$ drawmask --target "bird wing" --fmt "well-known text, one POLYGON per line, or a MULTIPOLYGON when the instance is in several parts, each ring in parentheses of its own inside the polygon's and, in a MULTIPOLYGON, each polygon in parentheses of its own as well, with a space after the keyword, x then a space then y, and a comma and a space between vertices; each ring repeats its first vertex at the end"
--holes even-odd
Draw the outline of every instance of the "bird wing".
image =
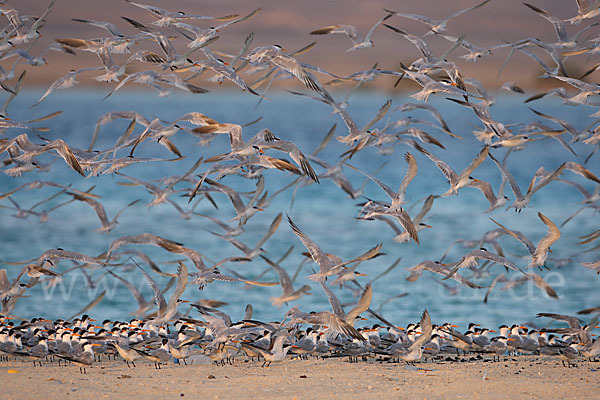
POLYGON ((136 287, 127 280, 116 274, 110 270, 107 270, 108 273, 114 277, 119 280, 129 289, 136 300, 137 301, 140 308, 144 307, 147 303, 146 301, 136 287))
POLYGON ((489 152, 489 146, 484 146, 482 150, 479 153, 464 170, 460 173, 458 180, 460 181, 469 177, 475 169, 479 167, 483 162, 487 156, 489 152))
POLYGON ((137 267, 141 270, 145 278, 148 282, 154 293, 154 301, 156 305, 157 303, 158 308, 158 312, 157 316, 163 316, 167 309, 167 304, 165 299, 158 285, 150 275, 138 264, 134 262, 137 267))
POLYGON ((556 299, 558 299, 559 298, 557 294, 553 288, 539 275, 535 273, 530 273, 529 276, 531 280, 533 280, 534 284, 544 291, 550 296, 556 299))
POLYGON ((279 213, 272 222, 267 232, 256 245, 254 249, 259 249, 277 230, 281 222, 282 218, 282 213, 279 213))
POLYGON ((550 219, 545 216, 540 212, 537 213, 539 217, 548 227, 548 231, 547 235, 542 238, 538 244, 535 250, 534 255, 534 259, 538 254, 547 252, 550 246, 560 238, 561 234, 558 228, 550 219))
POLYGON ((208 178, 205 178, 205 182, 209 183, 210 185, 215 187, 227 195, 235 209, 238 214, 243 213, 246 208, 241 199, 239 195, 235 190, 228 186, 222 184, 218 182, 212 180, 208 178))
POLYGON ((351 25, 331 25, 329 26, 323 27, 310 32, 311 35, 321 35, 328 34, 341 33, 346 34, 350 38, 353 43, 358 43, 359 40, 357 31, 355 26, 351 25))
POLYGON ((463 14, 474 10, 483 6, 489 2, 491 0, 486 0, 474 6, 461 10, 458 11, 452 14, 446 18, 446 21, 448 21, 463 14))
POLYGON ((426 343, 431 338, 432 332, 432 325, 430 316, 427 310, 424 310, 420 322, 420 328, 422 333, 413 343, 410 347, 411 351, 420 347, 426 343))
POLYGON ((345 313, 341 304, 339 300, 323 280, 320 284, 328 298, 330 304, 335 315, 341 318, 345 318, 345 313))
POLYGON ((581 327, 581 321, 579 318, 572 316, 562 314, 548 313, 539 313, 535 316, 538 317, 545 317, 553 319, 567 322, 571 328, 580 329, 581 327))
POLYGON ((523 197, 521 190, 516 181, 510 172, 502 165, 499 162, 490 152, 488 155, 494 162, 498 168, 509 183, 514 194, 517 199, 522 199, 523 197))
POLYGON ((428 151, 423 148, 417 143, 413 141, 415 148, 427 156, 440 170, 445 176, 451 184, 458 181, 458 176, 450 166, 446 163, 432 154, 428 151))
POLYGON ((549 175, 544 178, 536 185, 532 188, 530 187, 526 195, 531 197, 535 192, 536 192, 549 183, 559 177, 566 166, 566 162, 563 162, 558 168, 549 175))
POLYGON ((417 244, 420 244, 418 236, 418 233, 414 224, 407 212, 402 208, 398 210, 393 211, 395 212, 389 214, 396 218, 404 229, 417 244))
POLYGON ((270 266, 275 270, 279 277, 280 284, 282 288, 283 294, 284 296, 289 294, 293 292, 293 285, 288 273, 279 265, 263 255, 260 256, 270 266))
MULTIPOLYGON (((402 35, 416 47, 422 54, 424 59, 428 61, 432 60, 433 54, 424 40, 414 35, 407 33, 407 32, 387 24, 383 24, 385 26, 393 31, 398 33, 402 35)), ((407 16, 411 14, 396 14, 410 18, 412 18, 407 16)), ((429 21, 433 20, 427 19, 429 21)))
POLYGON ((407 152, 404 157, 404 158, 408 165, 408 169, 401 183, 397 193, 403 198, 405 192, 408 185, 416 176, 418 171, 418 167, 415 159, 410 152, 407 152))
POLYGON ((520 232, 514 231, 507 228, 498 222, 491 218, 490 219, 490 220, 500 227, 507 234, 513 237, 525 245, 529 252, 533 255, 535 251, 535 248, 530 240, 526 237, 520 232))
POLYGON ((392 200, 397 197, 397 193, 383 182, 371 175, 351 165, 346 163, 347 166, 359 172, 365 176, 380 187, 392 200))
POLYGON ((325 325, 334 331, 345 335, 349 337, 363 341, 367 340, 353 327, 345 321, 336 315, 329 312, 319 312, 312 314, 308 314, 307 319, 306 317, 307 322, 321 325, 325 325))
POLYGON ((294 223, 288 215, 288 221, 293 231, 299 238, 308 250, 310 254, 312 259, 318 264, 320 268, 320 272, 327 272, 334 265, 331 261, 316 243, 313 241, 298 228, 294 223))
POLYGON ((356 306, 349 311, 344 318, 347 323, 352 324, 357 316, 366 311, 370 306, 372 298, 373 291, 372 286, 369 282, 365 288, 356 306))
POLYGON ((170 299, 167 307, 176 307, 177 303, 180 297, 183 293, 187 285, 188 281, 188 272, 187 268, 183 262, 179 262, 179 266, 177 274, 177 282, 176 287, 170 299))
POLYGON ((564 21, 548 13, 547 11, 527 3, 523 3, 524 5, 540 15, 547 20, 552 23, 557 34, 559 41, 568 41, 569 39, 567 34, 565 25, 564 21))

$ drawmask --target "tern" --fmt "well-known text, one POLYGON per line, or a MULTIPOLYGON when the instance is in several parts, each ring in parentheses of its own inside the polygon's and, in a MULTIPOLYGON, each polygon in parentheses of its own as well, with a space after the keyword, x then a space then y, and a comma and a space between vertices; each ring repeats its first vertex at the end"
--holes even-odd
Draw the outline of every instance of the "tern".
POLYGON ((446 25, 450 20, 459 16, 465 13, 472 11, 481 7, 488 3, 491 0, 486 0, 476 5, 462 10, 457 11, 445 18, 440 20, 436 20, 425 16, 414 14, 409 14, 392 11, 385 9, 384 10, 392 14, 398 16, 419 21, 429 25, 430 31, 425 34, 428 35, 434 33, 438 33, 446 29, 446 25))
POLYGON ((393 15, 394 14, 388 14, 379 20, 373 25, 364 38, 359 37, 356 27, 352 25, 332 25, 317 29, 310 32, 311 35, 319 35, 341 33, 345 34, 349 37, 353 44, 353 46, 346 51, 348 52, 357 50, 370 48, 374 46, 374 44, 371 37, 376 28, 393 15))
POLYGON ((169 26, 175 22, 188 19, 199 20, 210 19, 215 20, 226 21, 234 19, 239 16, 237 14, 218 17, 195 15, 189 15, 182 11, 170 11, 154 6, 137 3, 129 0, 125 0, 129 3, 133 5, 146 10, 157 20, 152 23, 158 26, 169 26))
POLYGON ((292 282, 287 272, 280 266, 262 254, 261 257, 269 266, 275 270, 279 277, 280 284, 282 288, 282 295, 277 297, 271 297, 271 301, 273 305, 279 308, 284 304, 298 299, 305 295, 312 295, 309 291, 312 288, 308 285, 304 285, 295 291, 292 282))
POLYGON ((259 64, 263 62, 269 62, 294 76, 306 85, 310 89, 320 93, 323 91, 320 85, 316 79, 312 77, 310 73, 306 72, 302 66, 294 57, 284 54, 285 49, 278 45, 271 45, 273 46, 258 47, 252 50, 247 57, 250 63, 259 64))
POLYGON ((414 143, 416 148, 428 157, 440 170, 446 177, 450 184, 450 188, 443 194, 440 196, 445 197, 458 194, 458 190, 471 184, 474 179, 470 175, 483 163, 489 152, 489 147, 485 145, 482 149, 466 168, 460 173, 460 175, 455 172, 446 163, 423 148, 415 142, 414 143))
POLYGON ((531 268, 536 267, 540 268, 543 266, 547 268, 545 264, 551 245, 555 243, 560 237, 561 235, 560 231, 552 221, 540 212, 538 212, 538 216, 548 228, 548 233, 540 240, 534 249, 532 242, 524 237, 505 227, 496 221, 492 219, 492 221, 502 228, 505 232, 519 241, 527 248, 532 258, 527 268, 531 268))

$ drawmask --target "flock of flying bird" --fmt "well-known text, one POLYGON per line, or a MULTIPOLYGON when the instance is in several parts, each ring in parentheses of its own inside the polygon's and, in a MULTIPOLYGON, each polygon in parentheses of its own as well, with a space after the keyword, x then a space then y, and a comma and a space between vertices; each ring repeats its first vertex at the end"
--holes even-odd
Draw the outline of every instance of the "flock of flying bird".
MULTIPOLYGON (((363 195, 345 174, 353 170, 375 184, 389 197, 384 201, 366 198, 356 219, 383 222, 393 228, 395 243, 422 243, 418 233, 429 227, 424 218, 436 203, 469 187, 479 190, 489 202, 487 213, 504 206, 521 212, 548 183, 571 186, 582 193, 582 207, 562 224, 582 212, 597 212, 600 206, 600 179, 585 166, 600 147, 600 119, 582 131, 565 121, 531 108, 539 120, 523 126, 505 125, 489 112, 495 100, 478 81, 463 76, 457 63, 450 60, 455 52, 466 51, 460 58, 472 63, 502 48, 509 50, 504 66, 515 52, 531 57, 543 70, 542 79, 560 86, 525 99, 529 103, 553 94, 569 105, 599 106, 589 98, 600 93, 600 86, 582 81, 599 67, 599 63, 578 78, 568 75, 565 59, 599 52, 600 38, 581 40, 581 35, 594 29, 600 8, 599 1, 577 1, 580 13, 565 22, 533 4, 523 5, 554 25, 558 40, 549 44, 534 37, 484 48, 445 33, 448 21, 487 5, 487 0, 440 20, 386 9, 363 39, 352 25, 333 25, 314 30, 313 35, 345 34, 352 41, 349 51, 361 52, 373 46, 373 32, 393 34, 413 44, 423 56, 392 71, 375 67, 343 77, 298 60, 313 44, 292 53, 279 45, 250 48, 255 35, 247 35, 236 55, 218 51, 218 31, 253 18, 261 9, 242 15, 211 16, 191 15, 125 0, 129 5, 146 10, 153 20, 149 23, 122 16, 121 23, 137 32, 127 36, 115 23, 83 19, 73 20, 110 33, 95 39, 57 38, 54 43, 34 56, 34 47, 54 0, 40 17, 23 15, 6 2, 0 2, 0 11, 6 19, 0 38, 0 61, 15 61, 10 69, 0 68, 0 85, 8 97, 0 112, 2 172, 17 179, 59 167, 39 160, 57 154, 67 168, 88 179, 110 174, 146 189, 152 197, 147 206, 169 203, 183 220, 206 219, 223 231, 210 233, 242 251, 215 262, 183 244, 151 233, 122 236, 110 243, 102 254, 94 256, 57 247, 23 263, 21 272, 10 280, 6 269, 0 269, 0 353, 6 358, 30 358, 41 365, 49 358, 74 362, 84 370, 101 354, 120 356, 129 364, 144 358, 159 366, 172 359, 183 360, 200 353, 221 364, 240 354, 269 363, 284 360, 290 351, 300 357, 311 355, 414 361, 429 357, 473 352, 501 356, 507 352, 563 357, 569 364, 580 356, 593 358, 600 354, 600 342, 593 340, 592 330, 598 327, 599 307, 582 311, 593 315, 588 324, 572 316, 542 313, 537 315, 569 323, 569 328, 529 329, 523 325, 501 326, 498 332, 472 323, 464 334, 451 324, 435 325, 425 310, 419 323, 402 328, 388 321, 370 305, 375 281, 394 269, 398 261, 366 285, 356 266, 383 255, 381 243, 347 260, 326 252, 287 215, 287 224, 307 251, 303 265, 312 260, 318 268, 301 287, 295 283, 300 267, 292 278, 281 265, 289 253, 274 261, 262 248, 277 231, 284 217, 280 212, 253 249, 238 238, 255 215, 267 208, 276 195, 330 180, 353 200, 363 195), (49 140, 38 123, 60 116, 59 112, 21 122, 8 117, 9 104, 19 94, 26 72, 14 77, 17 65, 42 66, 47 50, 75 55, 81 51, 96 53, 102 65, 71 71, 54 82, 30 110, 57 90, 74 86, 78 75, 97 70, 96 82, 117 82, 106 98, 130 82, 152 87, 163 97, 177 89, 200 95, 209 92, 198 84, 203 73, 212 73, 211 82, 230 81, 249 95, 265 101, 273 80, 294 79, 306 88, 288 92, 327 104, 348 130, 335 139, 349 148, 333 164, 318 157, 335 135, 335 124, 311 155, 265 127, 250 138, 245 134, 256 121, 243 126, 214 119, 199 112, 187 113, 172 121, 147 117, 136 111, 113 111, 98 118, 88 149, 76 148, 61 139, 49 140), (99 327, 90 317, 53 321, 37 318, 17 324, 12 321, 15 306, 35 284, 51 285, 73 272, 88 275, 100 270, 126 286, 138 302, 135 319, 125 322, 106 320, 99 327), (217 280, 257 287, 281 285, 282 294, 270 300, 275 307, 289 306, 317 286, 327 295, 331 310, 303 313, 297 305, 287 310, 281 323, 252 320, 252 306, 248 306, 243 320, 234 323, 215 300, 197 300, 186 313, 179 310, 187 284, 203 288, 217 280), (445 148, 438 137, 461 138, 427 99, 440 93, 474 113, 482 125, 473 132, 482 147, 465 169, 457 172, 440 157, 445 148), (383 76, 412 80, 422 88, 409 101, 392 110, 392 101, 386 101, 369 123, 360 128, 347 109, 351 95, 364 85, 383 76), (574 155, 573 142, 591 151, 584 164, 567 160, 551 171, 538 168, 524 194, 506 159, 527 146, 544 146, 536 141, 557 140, 569 156, 574 155), (121 172, 130 165, 163 162, 177 163, 190 154, 177 148, 177 138, 185 134, 195 136, 208 151, 181 175, 148 181, 121 172), (400 145, 408 168, 397 190, 353 164, 352 156, 372 150, 389 155, 400 145), (428 196, 415 216, 406 207, 408 186, 418 175, 417 157, 438 168, 450 184, 443 194, 428 196), (148 244, 180 256, 177 273, 164 272, 140 247, 148 244), (128 120, 128 127, 109 148, 99 149, 96 144, 101 128, 118 120, 128 120), (265 169, 276 169, 293 177, 289 184, 268 196, 265 169), (138 268, 155 295, 147 300, 120 272, 138 268), (499 188, 472 176, 485 161, 496 167, 502 181, 499 188), (138 147, 162 144, 173 158, 145 158, 134 155, 138 147), (404 17, 428 25, 427 33, 418 37, 398 27, 404 17), (236 215, 228 222, 219 217, 216 194, 225 194, 236 215), (356 304, 348 313, 331 288, 338 286, 355 294, 356 304), (210 141, 229 136, 230 150, 224 154, 208 155, 210 141), (250 278, 243 273, 243 264, 255 261, 268 267, 260 277, 250 278), (436 57, 426 41, 437 36, 449 41, 449 49, 436 57), (348 81, 354 86, 340 102, 326 87, 348 81), (224 177, 255 181, 255 191, 239 192, 224 177), (387 114, 416 111, 431 114, 431 119, 408 117, 394 120, 387 114), (172 280, 162 289, 142 265, 172 280), (210 214, 195 211, 201 200, 215 206, 210 214), (353 325, 367 316, 378 323, 358 329, 353 325), (273 270, 279 281, 263 282, 263 275, 273 270), (237 266, 229 275, 221 272, 228 264, 237 266), (214 27, 200 28, 201 20, 210 20, 214 27), (503 195, 507 182, 515 199, 503 195), (58 270, 63 261, 72 262, 72 268, 58 270), (569 24, 579 30, 572 37, 567 34, 569 24), (174 283, 175 289, 167 302, 164 295, 174 283), (384 127, 374 127, 388 116, 384 127), (185 52, 176 50, 185 42, 185 52), (261 75, 249 83, 250 75, 261 75)), ((455 262, 423 261, 408 269, 408 281, 415 282, 425 270, 441 276, 440 285, 450 279, 468 288, 488 288, 484 301, 499 282, 508 289, 531 281, 549 296, 559 297, 539 272, 548 266, 550 248, 561 236, 561 230, 549 217, 537 212, 547 234, 536 244, 521 232, 491 219, 498 226, 478 239, 461 243, 471 250, 455 262), (498 238, 512 237, 527 247, 528 264, 518 266, 503 249, 498 238), (496 264, 506 271, 492 276, 491 267, 496 264)), ((26 182, 0 194, 1 207, 16 212, 15 217, 48 220, 50 212, 75 202, 85 203, 97 213, 100 233, 116 229, 119 215, 141 201, 131 201, 110 220, 98 194, 63 183, 39 179, 26 182), (14 195, 49 187, 57 192, 28 208, 21 208, 14 195), (43 211, 41 206, 59 201, 63 201, 43 211)), ((583 252, 598 258, 599 231, 583 232, 578 245, 594 245, 583 252)), ((580 262, 584 267, 600 273, 600 260, 580 262)), ((525 92, 509 81, 502 88, 514 93, 525 92)), ((102 300, 101 296, 76 315, 83 314, 102 300)))

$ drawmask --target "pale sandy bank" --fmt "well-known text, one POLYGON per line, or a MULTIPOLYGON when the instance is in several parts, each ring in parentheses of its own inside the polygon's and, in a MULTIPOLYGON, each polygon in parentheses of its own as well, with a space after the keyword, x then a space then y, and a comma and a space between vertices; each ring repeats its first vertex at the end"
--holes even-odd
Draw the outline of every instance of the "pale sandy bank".
POLYGON ((546 399, 579 398, 591 399, 600 397, 600 362, 578 361, 578 368, 564 368, 556 358, 539 360, 535 357, 519 357, 517 362, 508 357, 499 362, 429 363, 417 364, 418 369, 406 365, 374 362, 351 364, 346 359, 310 360, 290 360, 264 368, 259 367, 262 363, 236 362, 232 365, 218 366, 207 364, 178 365, 171 363, 156 371, 152 365, 140 362, 137 368, 129 368, 120 360, 98 362, 83 375, 76 366, 59 367, 56 363, 34 368, 30 362, 13 361, 0 363, 0 399, 43 399, 152 398, 279 398, 283 399, 302 398, 413 398, 428 399, 445 398, 493 399, 542 398, 546 399))

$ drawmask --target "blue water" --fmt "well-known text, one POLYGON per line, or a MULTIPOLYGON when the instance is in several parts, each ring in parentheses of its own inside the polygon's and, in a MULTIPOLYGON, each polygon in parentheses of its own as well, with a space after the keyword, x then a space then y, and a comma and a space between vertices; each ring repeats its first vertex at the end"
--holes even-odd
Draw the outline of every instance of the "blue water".
MULTIPOLYGON (((581 205, 582 196, 574 188, 555 182, 540 190, 522 213, 500 209, 485 215, 488 203, 479 191, 467 187, 456 196, 436 199, 426 222, 434 227, 420 232, 421 244, 393 242, 394 232, 380 221, 356 221, 361 199, 351 199, 326 178, 320 183, 299 188, 291 210, 292 189, 274 198, 268 208, 248 220, 245 233, 236 238, 253 247, 278 213, 288 213, 297 225, 326 251, 347 260, 382 242, 384 255, 359 266, 358 270, 369 275, 359 280, 364 284, 402 257, 398 267, 374 284, 372 308, 377 309, 386 298, 403 293, 408 295, 385 304, 380 311, 398 324, 417 319, 424 308, 429 310, 435 322, 452 321, 461 325, 471 321, 494 326, 503 323, 531 320, 537 312, 573 313, 582 308, 600 305, 599 276, 581 266, 580 261, 597 261, 600 251, 578 254, 593 245, 578 246, 579 236, 599 229, 599 218, 588 208, 563 227, 547 263, 551 271, 540 272, 559 294, 560 300, 551 299, 530 283, 509 291, 494 289, 487 305, 482 302, 486 289, 461 288, 457 295, 451 295, 425 271, 417 282, 408 282, 406 269, 424 260, 438 260, 457 239, 475 240, 496 227, 490 217, 513 229, 520 230, 535 243, 546 234, 546 226, 536 217, 539 210, 558 225, 581 205)), ((51 213, 48 221, 40 224, 36 217, 15 218, 13 209, 0 208, 0 268, 6 268, 12 280, 25 264, 11 265, 4 262, 36 258, 46 250, 59 247, 95 256, 107 251, 111 242, 124 235, 151 233, 179 242, 201 253, 208 262, 242 254, 234 247, 207 232, 221 230, 211 222, 198 216, 185 221, 169 203, 147 208, 152 196, 142 187, 120 185, 128 180, 115 175, 82 178, 51 153, 38 157, 43 164, 52 163, 49 172, 30 172, 17 179, 0 173, 0 193, 38 178, 69 184, 82 191, 94 186, 93 192, 100 196, 109 218, 133 199, 142 200, 121 215, 118 226, 109 233, 99 233, 100 222, 90 206, 77 201, 51 213)), ((161 98, 150 92, 117 93, 102 103, 103 91, 72 91, 54 93, 34 109, 28 108, 41 94, 37 91, 22 92, 9 107, 8 114, 14 120, 27 120, 62 109, 61 116, 35 125, 51 129, 41 134, 48 139, 62 138, 73 148, 88 148, 96 119, 108 111, 136 110, 150 120, 157 117, 170 122, 187 112, 199 111, 219 121, 241 124, 263 117, 259 123, 243 130, 246 140, 262 128, 269 128, 281 139, 294 141, 306 153, 312 153, 334 122, 337 126, 336 136, 348 133, 342 121, 321 103, 290 95, 274 94, 257 108, 254 96, 224 93, 199 96, 179 94, 161 98)), ((42 315, 49 318, 70 317, 104 290, 107 296, 89 313, 98 318, 127 319, 138 306, 126 287, 105 275, 102 268, 85 269, 96 285, 90 289, 83 274, 67 274, 54 290, 41 283, 26 292, 27 297, 19 300, 13 314, 25 318, 42 315)), ((430 160, 404 144, 397 144, 391 154, 381 155, 375 147, 360 151, 350 163, 370 173, 386 162, 377 177, 396 189, 405 173, 404 153, 409 150, 416 157, 419 169, 416 179, 407 187, 408 208, 414 217, 427 195, 445 193, 449 184, 430 160)), ((426 127, 447 149, 425 146, 460 172, 482 148, 470 133, 481 125, 471 110, 441 98, 431 98, 431 103, 439 109, 453 131, 465 138, 458 140, 426 127)), ((182 297, 187 300, 214 299, 229 303, 221 308, 235 319, 241 317, 246 303, 253 303, 256 318, 264 320, 281 319, 286 308, 279 310, 271 305, 269 297, 281 295, 279 286, 245 288, 243 284, 214 282, 201 291, 190 285, 182 297)), ((508 167, 524 191, 538 166, 550 171, 567 159, 582 163, 592 149, 580 143, 571 144, 578 156, 571 155, 553 139, 535 142, 510 156, 508 167)), ((197 137, 181 132, 171 139, 186 157, 182 161, 147 163, 123 169, 122 173, 148 180, 183 174, 200 156, 209 157, 229 150, 228 135, 220 135, 208 146, 199 146, 197 137)), ((275 235, 263 247, 271 259, 276 260, 293 244, 292 254, 280 264, 292 275, 302 260, 304 248, 284 219, 275 235)), ((506 125, 531 122, 537 118, 517 96, 500 97, 492 110, 493 117, 506 125)), ((593 108, 563 106, 559 101, 543 100, 534 108, 567 120, 580 130, 592 122, 593 108)), ((388 97, 384 93, 372 93, 353 96, 349 111, 360 127, 370 120, 388 97)), ((321 287, 303 278, 318 267, 311 262, 301 271, 294 287, 310 282, 313 294, 297 301, 303 311, 330 309, 321 287)), ((151 246, 130 245, 125 248, 145 251, 164 271, 175 272, 179 256, 151 246)), ((115 121, 101 128, 96 150, 110 148, 127 127, 129 121, 115 121)), ((227 220, 235 215, 227 198, 217 192, 218 211, 204 199, 195 210, 227 220)), ((58 191, 54 187, 18 192, 11 197, 25 209, 58 191)), ((499 239, 509 258, 522 268, 528 264, 527 249, 510 237, 499 239)), ((227 264, 222 272, 232 269, 252 279, 268 266, 259 258, 252 262, 227 264)), ((494 164, 488 159, 473 175, 490 182, 496 193, 502 177, 494 164)), ((296 178, 280 171, 265 171, 266 188, 271 194, 296 178)), ((172 154, 155 142, 145 141, 136 152, 136 156, 172 158, 172 154)), ((333 139, 319 156, 333 165, 347 148, 333 139)), ((118 270, 149 298, 152 292, 137 270, 118 270)), ((256 182, 229 175, 221 182, 240 191, 252 191, 256 182)), ((393 120, 409 116, 429 119, 427 112, 391 113, 374 127, 382 128, 388 117, 393 120)), ((387 201, 385 194, 371 181, 364 188, 365 197, 387 201)), ((470 250, 455 244, 445 260, 453 263, 470 250)), ((595 184, 567 171, 562 177, 579 182, 592 192, 595 184)), ((491 274, 475 281, 485 286, 504 269, 493 265, 491 274)), ((357 188, 365 177, 347 168, 345 172, 357 188)), ((600 176, 600 155, 595 155, 586 166, 600 176)), ((334 289, 343 303, 354 301, 350 291, 334 289)), ((64 195, 40 207, 46 209, 67 199, 64 195)), ((392 108, 411 100, 394 95, 392 108)), ((260 279, 275 282, 278 276, 271 270, 260 279)), ((188 210, 187 199, 175 195, 171 198, 188 210)), ((63 260, 56 268, 60 273, 73 265, 63 260)), ((162 287, 169 279, 153 274, 162 287)), ((14 137, 18 130, 5 132, 4 137, 14 137)), ((498 149, 492 152, 501 158, 506 150, 498 149)), ((183 182, 177 188, 189 188, 192 184, 183 182)), ((514 199, 509 186, 504 193, 514 199)), ((207 167, 203 164, 196 173, 204 172, 207 167)), ((0 205, 11 206, 7 198, 0 205)), ((456 288, 455 281, 443 281, 456 288)), ((191 272, 194 265, 186 261, 191 272)))

